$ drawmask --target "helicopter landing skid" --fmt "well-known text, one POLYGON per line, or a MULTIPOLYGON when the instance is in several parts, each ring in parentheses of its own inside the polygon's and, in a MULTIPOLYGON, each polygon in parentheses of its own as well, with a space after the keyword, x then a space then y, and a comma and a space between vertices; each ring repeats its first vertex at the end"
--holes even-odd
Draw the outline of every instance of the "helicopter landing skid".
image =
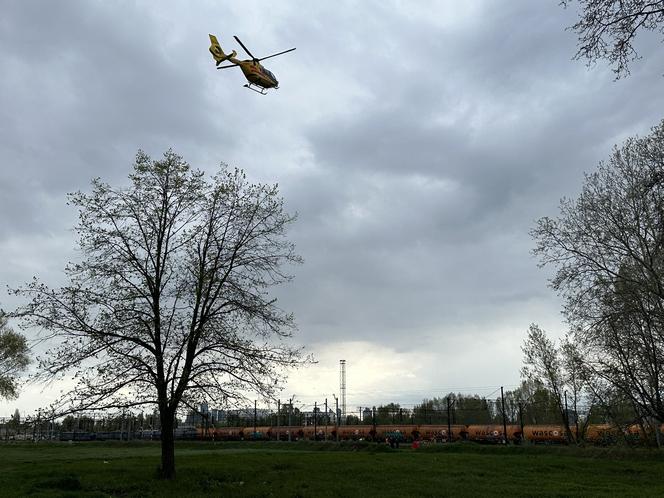
POLYGON ((257 87, 261 89, 259 90, 255 88, 250 84, 245 84, 244 87, 262 95, 266 95, 267 93, 266 89, 262 87, 257 87))

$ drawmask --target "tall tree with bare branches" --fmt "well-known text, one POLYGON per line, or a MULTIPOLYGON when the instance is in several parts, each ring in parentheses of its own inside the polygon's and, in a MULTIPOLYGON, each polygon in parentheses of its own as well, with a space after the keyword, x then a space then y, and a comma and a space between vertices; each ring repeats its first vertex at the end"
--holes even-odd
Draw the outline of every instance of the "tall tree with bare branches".
POLYGON ((285 232, 296 217, 285 212, 277 187, 250 183, 242 172, 222 167, 216 176, 208 178, 170 150, 159 160, 153 160, 139 150, 128 187, 114 187, 95 179, 90 193, 78 192, 70 195, 70 202, 79 209, 78 238, 81 260, 66 267, 67 284, 54 289, 36 280, 14 291, 28 301, 13 314, 23 319, 23 326, 41 329, 45 337, 60 343, 40 360, 41 377, 51 379, 75 374, 77 386, 65 395, 56 406, 56 414, 74 410, 124 408, 151 405, 158 407, 161 425, 161 475, 166 479, 175 478, 174 427, 177 408, 203 400, 220 403, 241 399, 250 391, 271 397, 286 369, 302 362, 301 352, 284 341, 294 330, 293 316, 280 309, 269 293, 270 289, 293 278, 283 268, 301 262, 285 232))
MULTIPOLYGON (((590 64, 602 59, 608 60, 618 78, 629 74, 629 63, 639 57, 634 45, 637 34, 641 31, 654 31, 664 35, 664 0, 577 0, 581 10, 580 19, 571 27, 578 35, 579 39, 578 50, 575 57, 579 59, 587 59, 590 64)), ((575 0, 561 0, 561 4, 566 7, 572 4, 575 0)))
POLYGON ((623 397, 631 401, 642 416, 664 422, 664 121, 644 137, 629 138, 620 148, 616 148, 608 161, 600 165, 597 171, 586 176, 582 191, 577 199, 562 199, 557 218, 541 217, 532 231, 536 244, 535 252, 542 266, 551 266, 556 270, 550 285, 564 297, 564 313, 573 330, 573 337, 583 359, 586 376, 595 377, 609 384, 623 397))

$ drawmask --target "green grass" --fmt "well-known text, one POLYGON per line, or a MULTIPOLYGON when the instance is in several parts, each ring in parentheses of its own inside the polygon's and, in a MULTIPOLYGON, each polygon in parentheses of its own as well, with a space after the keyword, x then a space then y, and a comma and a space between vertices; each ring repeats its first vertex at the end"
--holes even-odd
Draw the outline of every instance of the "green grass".
POLYGON ((156 478, 160 449, 157 443, 32 443, 0 444, 0 496, 156 496, 316 496, 379 496, 383 497, 428 496, 664 496, 664 452, 623 448, 511 447, 459 444, 428 446, 415 451, 405 448, 399 450, 363 443, 215 443, 179 443, 176 451, 177 479, 170 483, 156 478))

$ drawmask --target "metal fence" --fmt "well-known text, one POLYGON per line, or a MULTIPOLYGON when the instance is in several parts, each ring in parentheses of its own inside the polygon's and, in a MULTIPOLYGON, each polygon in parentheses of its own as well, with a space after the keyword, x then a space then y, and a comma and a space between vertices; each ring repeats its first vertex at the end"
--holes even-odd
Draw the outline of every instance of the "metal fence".
MULTIPOLYGON (((494 398, 458 394, 407 404, 392 402, 377 405, 357 406, 343 413, 324 398, 319 402, 278 402, 266 407, 255 402, 252 406, 230 409, 214 409, 203 403, 196 409, 181 414, 176 424, 176 437, 183 439, 194 439, 215 429, 228 428, 248 428, 242 434, 256 433, 258 428, 323 427, 325 439, 332 431, 329 427, 350 426, 372 426, 372 437, 377 439, 376 426, 416 426, 443 427, 438 436, 444 432, 444 427, 467 427, 456 432, 498 433, 506 440, 509 433, 536 440, 541 432, 550 436, 554 433, 568 442, 579 442, 592 439, 607 442, 638 440, 660 445, 663 427, 655 420, 640 416, 629 410, 606 409, 600 406, 580 405, 564 408, 551 399, 532 399, 525 402, 501 396, 494 398)), ((159 417, 157 413, 137 413, 126 410, 114 413, 102 412, 79 413, 55 419, 47 417, 40 411, 36 415, 0 417, 0 441, 29 440, 111 440, 160 439, 159 417)))

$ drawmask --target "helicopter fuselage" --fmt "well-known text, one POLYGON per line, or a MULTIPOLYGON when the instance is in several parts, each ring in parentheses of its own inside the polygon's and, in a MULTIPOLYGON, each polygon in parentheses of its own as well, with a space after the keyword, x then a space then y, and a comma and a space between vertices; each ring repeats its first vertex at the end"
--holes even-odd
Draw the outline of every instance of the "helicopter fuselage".
POLYGON ((234 37, 248 55, 253 58, 245 60, 240 60, 236 58, 237 52, 234 50, 229 54, 224 53, 215 35, 209 34, 211 44, 209 50, 215 61, 217 69, 224 69, 232 67, 239 66, 249 84, 243 86, 262 94, 266 94, 265 90, 272 88, 277 89, 279 83, 274 74, 263 66, 259 61, 281 55, 295 50, 295 48, 290 49, 261 58, 256 58, 244 45, 236 35, 234 37), (231 63, 228 65, 219 65, 226 61, 231 63), (260 88, 258 90, 254 87, 260 88))
POLYGON ((229 61, 239 66, 245 77, 250 83, 263 88, 278 88, 278 81, 272 72, 268 70, 258 62, 251 60, 240 60, 233 58, 228 58, 229 61))

